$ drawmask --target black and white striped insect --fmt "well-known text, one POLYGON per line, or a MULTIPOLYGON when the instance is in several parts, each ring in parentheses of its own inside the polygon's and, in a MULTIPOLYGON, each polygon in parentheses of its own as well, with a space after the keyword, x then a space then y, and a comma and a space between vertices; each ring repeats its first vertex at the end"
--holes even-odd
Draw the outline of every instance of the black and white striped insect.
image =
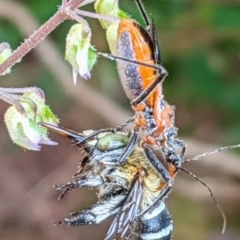
MULTIPOLYGON (((100 134, 92 140, 87 142, 82 148, 87 154, 80 164, 79 169, 72 181, 62 185, 56 185, 57 190, 62 190, 63 192, 60 196, 61 199, 67 191, 77 188, 84 187, 97 187, 98 191, 98 202, 89 209, 78 212, 72 213, 70 218, 66 218, 62 221, 57 222, 56 224, 66 224, 70 226, 97 224, 112 216, 115 216, 104 239, 161 240, 170 240, 172 236, 173 226, 171 216, 166 207, 165 203, 165 199, 155 202, 162 193, 164 187, 160 189, 159 186, 166 184, 159 174, 151 165, 144 154, 144 150, 140 147, 136 145, 124 164, 120 166, 117 161, 129 141, 130 134, 124 132, 100 134)), ((72 131, 68 131, 49 125, 43 124, 50 130, 58 133, 73 140, 77 147, 79 140, 81 143, 82 138, 92 133, 91 131, 85 131, 84 134, 78 134, 72 131)))
MULTIPOLYGON (((105 239, 114 239, 167 240, 171 239, 173 228, 171 217, 165 205, 165 199, 169 192, 165 192, 166 181, 158 173, 145 156, 144 150, 136 143, 126 162, 122 165, 118 163, 119 155, 121 155, 130 138, 130 134, 122 131, 111 133, 99 133, 96 135, 94 131, 86 131, 82 134, 77 133, 69 130, 68 131, 46 123, 38 123, 51 131, 59 134, 72 140, 75 145, 86 152, 86 156, 80 163, 78 172, 74 176, 73 180, 65 184, 56 186, 57 190, 62 190, 61 198, 70 190, 82 187, 96 187, 98 190, 98 203, 94 205, 90 209, 71 214, 73 216, 57 223, 58 224, 66 224, 72 226, 96 224, 100 223, 109 217, 115 216, 107 234, 105 239), (82 140, 91 135, 95 135, 82 145, 82 140)), ((205 186, 208 190, 212 199, 222 215, 223 221, 222 234, 225 231, 227 222, 226 217, 222 209, 215 199, 212 191, 208 184, 181 166, 181 170, 187 173, 205 186)), ((183 160, 183 163, 199 160, 200 158, 226 150, 240 148, 240 144, 225 146, 210 152, 206 152, 189 159, 183 160)))

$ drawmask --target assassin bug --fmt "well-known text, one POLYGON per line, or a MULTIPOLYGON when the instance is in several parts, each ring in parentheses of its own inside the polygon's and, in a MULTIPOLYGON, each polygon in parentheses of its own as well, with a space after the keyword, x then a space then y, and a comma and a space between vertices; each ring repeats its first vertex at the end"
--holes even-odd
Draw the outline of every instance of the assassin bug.
MULTIPOLYGON (((148 29, 145 29, 135 21, 126 19, 121 19, 119 23, 118 30, 117 48, 116 50, 117 56, 113 56, 107 55, 107 57, 116 59, 119 73, 122 84, 135 112, 134 122, 135 121, 134 130, 127 145, 118 160, 118 164, 123 164, 132 151, 137 141, 140 129, 144 131, 144 136, 140 144, 143 149, 146 156, 159 174, 165 180, 165 185, 160 185, 159 188, 166 187, 166 194, 171 190, 173 178, 180 166, 185 153, 185 143, 177 138, 177 129, 174 125, 175 108, 167 103, 162 93, 162 83, 167 74, 167 72, 161 64, 161 57, 154 24, 153 20, 149 20, 142 4, 141 0, 135 0, 146 23, 148 29), (162 151, 168 165, 168 169, 163 165, 155 155, 150 147, 157 147, 162 151), (176 153, 181 148, 181 154, 176 153)), ((115 129, 104 129, 97 131, 83 139, 79 144, 83 144, 96 135, 102 132, 113 132, 124 127, 122 126, 115 129)), ((159 197, 163 199, 164 195, 159 197)))
MULTIPOLYGON (((71 217, 56 223, 57 224, 65 224, 72 226, 98 224, 109 217, 114 216, 113 222, 111 224, 105 238, 106 240, 110 239, 155 240, 170 240, 172 235, 173 226, 171 217, 166 207, 163 199, 153 206, 154 201, 162 194, 162 189, 156 191, 156 187, 162 184, 165 181, 159 175, 146 158, 142 148, 136 145, 122 166, 118 164, 118 160, 129 140, 129 134, 125 132, 119 132, 115 133, 105 133, 97 135, 94 140, 87 142, 83 147, 81 144, 81 149, 85 151, 87 155, 80 164, 80 168, 74 177, 72 181, 62 185, 56 185, 57 190, 62 190, 61 198, 70 190, 81 187, 98 187, 98 203, 94 205, 89 209, 73 213, 71 217)), ((87 135, 61 129, 47 124, 42 124, 50 130, 69 138, 78 146, 78 142, 82 140, 87 135)), ((90 134, 90 130, 83 133, 90 134)))

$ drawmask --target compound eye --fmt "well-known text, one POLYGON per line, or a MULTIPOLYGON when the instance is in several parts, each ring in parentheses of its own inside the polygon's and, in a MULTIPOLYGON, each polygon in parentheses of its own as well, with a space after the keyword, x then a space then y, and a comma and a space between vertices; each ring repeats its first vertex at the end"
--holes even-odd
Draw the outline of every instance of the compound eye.
POLYGON ((100 138, 97 143, 97 148, 101 151, 109 151, 114 150, 125 147, 128 143, 129 141, 129 137, 126 135, 120 134, 116 134, 112 133, 114 134, 108 134, 100 138))

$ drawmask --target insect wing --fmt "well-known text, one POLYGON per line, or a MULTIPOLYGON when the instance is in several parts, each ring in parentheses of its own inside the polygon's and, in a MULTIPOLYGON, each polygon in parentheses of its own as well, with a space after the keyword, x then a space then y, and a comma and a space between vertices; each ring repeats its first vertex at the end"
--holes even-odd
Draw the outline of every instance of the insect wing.
POLYGON ((107 240, 111 239, 115 235, 120 235, 122 239, 126 236, 133 222, 134 222, 139 211, 140 205, 142 199, 143 191, 143 187, 142 182, 137 179, 134 183, 128 195, 124 201, 119 211, 115 217, 107 233, 105 240, 107 240))
MULTIPOLYGON (((117 52, 117 56, 118 56, 146 63, 150 65, 155 65, 155 58, 153 48, 152 41, 147 31, 143 28, 137 23, 131 20, 124 19, 120 21, 118 29, 117 52)), ((152 68, 138 64, 125 61, 117 61, 118 70, 122 84, 126 94, 131 101, 142 93, 141 92, 151 84, 156 78, 156 70, 152 68)), ((152 93, 148 98, 149 105, 153 105, 154 97, 152 93)))

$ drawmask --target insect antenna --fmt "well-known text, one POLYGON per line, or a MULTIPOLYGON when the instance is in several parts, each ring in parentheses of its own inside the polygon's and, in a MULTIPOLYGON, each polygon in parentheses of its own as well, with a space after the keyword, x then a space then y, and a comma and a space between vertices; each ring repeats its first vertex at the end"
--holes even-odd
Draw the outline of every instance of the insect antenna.
POLYGON ((199 182, 208 189, 209 192, 212 199, 215 204, 215 205, 218 209, 221 215, 223 220, 223 223, 222 232, 220 233, 224 234, 226 229, 227 223, 227 219, 225 214, 222 208, 219 204, 215 198, 211 188, 207 183, 200 178, 198 177, 194 174, 186 169, 182 167, 179 167, 178 169, 186 173, 191 177, 198 181, 199 182))
POLYGON ((134 116, 130 118, 125 122, 121 125, 116 127, 115 130, 116 131, 123 131, 124 128, 128 125, 134 121, 135 121, 136 117, 135 114, 134 116))
POLYGON ((192 161, 196 161, 204 157, 206 157, 212 154, 214 154, 225 150, 229 150, 233 149, 240 148, 240 144, 235 144, 237 145, 233 145, 222 147, 221 147, 213 151, 207 152, 204 153, 196 156, 195 157, 184 160, 183 159, 183 163, 189 162, 192 161))

